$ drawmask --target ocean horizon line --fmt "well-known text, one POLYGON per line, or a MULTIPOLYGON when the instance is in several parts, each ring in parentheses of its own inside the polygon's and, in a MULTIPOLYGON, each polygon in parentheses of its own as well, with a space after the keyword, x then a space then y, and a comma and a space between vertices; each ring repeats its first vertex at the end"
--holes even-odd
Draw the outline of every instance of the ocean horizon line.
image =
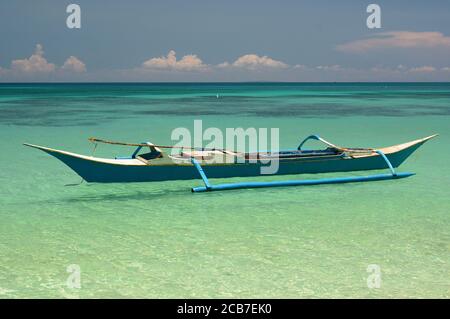
POLYGON ((81 82, 75 81, 60 81, 56 82, 46 81, 33 81, 31 82, 0 82, 0 85, 22 84, 52 84, 50 85, 59 84, 449 84, 450 81, 85 81, 81 82))

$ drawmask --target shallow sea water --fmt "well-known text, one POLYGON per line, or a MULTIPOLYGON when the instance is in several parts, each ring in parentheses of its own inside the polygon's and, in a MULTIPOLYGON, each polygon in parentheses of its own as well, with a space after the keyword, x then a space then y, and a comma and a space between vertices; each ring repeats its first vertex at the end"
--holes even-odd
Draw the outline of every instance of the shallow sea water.
MULTIPOLYGON (((157 298, 236 297, 241 298, 380 297, 450 297, 450 84, 300 84, 246 83, 236 84, 32 84, 0 85, 0 298, 93 298, 134 297, 157 298), (171 145, 170 134, 177 127, 192 127, 194 119, 203 119, 203 127, 280 127, 281 148, 293 148, 305 136, 316 133, 339 145, 369 147, 397 144, 436 133, 441 136, 423 145, 398 170, 418 173, 404 180, 354 184, 240 190, 203 194, 191 194, 190 188, 201 184, 201 180, 152 183, 67 185, 79 183, 80 178, 63 164, 43 153, 20 145, 26 142, 87 154, 93 151, 86 139, 91 136, 135 142, 148 141, 171 145), (81 273, 81 289, 72 289, 67 286, 67 267, 72 264, 80 265, 81 273), (381 270, 381 287, 376 290, 367 287, 367 266, 377 264, 381 270)), ((108 156, 128 154, 129 149, 100 145, 95 155, 108 156)), ((299 178, 271 176, 253 179, 277 180, 299 178)), ((325 176, 342 176, 338 173, 325 176)))

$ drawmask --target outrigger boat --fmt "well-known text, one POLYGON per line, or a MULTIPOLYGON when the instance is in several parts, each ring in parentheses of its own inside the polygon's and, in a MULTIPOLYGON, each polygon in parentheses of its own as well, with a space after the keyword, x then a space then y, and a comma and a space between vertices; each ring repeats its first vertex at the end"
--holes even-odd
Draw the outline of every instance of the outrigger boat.
POLYGON ((166 148, 170 149, 175 147, 169 146, 155 145, 149 142, 141 143, 130 143, 114 142, 93 138, 88 139, 94 143, 102 143, 131 146, 138 148, 128 157, 104 158, 83 155, 26 143, 24 145, 39 149, 55 157, 71 168, 87 182, 96 183, 148 182, 174 180, 186 180, 202 178, 205 186, 191 188, 193 192, 200 192, 244 188, 328 184, 373 181, 392 179, 401 179, 415 174, 407 172, 396 172, 395 168, 402 164, 410 155, 424 143, 438 134, 405 143, 383 148, 355 148, 341 147, 333 144, 316 135, 311 135, 304 139, 296 149, 271 152, 241 153, 223 149, 187 148, 180 148, 179 152, 174 155, 165 155, 161 149, 166 148), (261 168, 272 160, 277 160, 279 166, 275 175, 305 174, 373 170, 389 168, 390 173, 365 176, 356 176, 302 180, 294 180, 263 182, 253 182, 212 185, 208 178, 248 177, 261 175, 261 168), (320 150, 304 150, 304 144, 309 140, 318 140, 325 144, 327 148, 320 150), (148 152, 140 153, 144 148, 148 148, 148 152), (222 161, 213 161, 217 157, 221 157, 222 161))

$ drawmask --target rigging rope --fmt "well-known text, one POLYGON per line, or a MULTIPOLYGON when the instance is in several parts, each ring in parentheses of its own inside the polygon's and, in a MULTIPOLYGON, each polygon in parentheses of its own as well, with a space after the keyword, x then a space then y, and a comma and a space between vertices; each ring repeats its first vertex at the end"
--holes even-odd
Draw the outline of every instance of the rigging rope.
POLYGON ((112 141, 105 140, 91 137, 88 140, 93 143, 100 143, 116 145, 128 146, 145 147, 149 147, 149 146, 153 147, 171 149, 182 149, 180 150, 186 149, 191 150, 212 151, 219 151, 227 153, 233 153, 234 155, 238 155, 242 153, 238 153, 231 151, 223 149, 215 148, 191 147, 185 146, 176 146, 158 145, 143 143, 131 143, 112 141))
MULTIPOLYGON (((143 143, 132 143, 113 141, 105 140, 91 137, 87 140, 95 144, 93 152, 94 153, 98 143, 102 143, 106 144, 127 146, 146 147, 153 147, 169 149, 179 149, 182 151, 185 149, 189 150, 206 151, 220 151, 224 153, 236 156, 246 156, 250 153, 244 153, 236 152, 224 149, 214 148, 193 147, 183 146, 176 146, 158 145, 143 143)), ((348 148, 336 146, 328 142, 325 143, 330 146, 331 146, 337 150, 340 151, 352 153, 372 153, 376 150, 372 148, 348 148)))
POLYGON ((99 143, 94 142, 94 146, 92 152, 91 151, 91 156, 94 156, 94 154, 97 148, 98 144, 99 143))

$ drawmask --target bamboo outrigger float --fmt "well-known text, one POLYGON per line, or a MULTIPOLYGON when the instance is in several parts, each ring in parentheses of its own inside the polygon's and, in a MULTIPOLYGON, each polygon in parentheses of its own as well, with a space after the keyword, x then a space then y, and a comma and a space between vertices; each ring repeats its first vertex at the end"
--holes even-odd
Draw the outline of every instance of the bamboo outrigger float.
POLYGON ((166 148, 176 148, 171 146, 155 145, 149 142, 141 143, 127 143, 107 141, 94 138, 88 139, 94 143, 104 143, 138 147, 130 156, 110 159, 83 155, 26 143, 24 145, 39 149, 55 157, 63 162, 89 183, 147 182, 173 180, 186 180, 202 178, 205 186, 193 187, 192 192, 202 192, 246 188, 329 184, 374 181, 405 178, 415 174, 407 172, 399 173, 395 171, 414 151, 427 141, 438 135, 436 134, 424 138, 405 143, 383 148, 349 148, 337 146, 316 135, 309 136, 301 142, 297 149, 273 152, 241 153, 223 149, 181 148, 178 154, 165 156, 161 149, 166 148), (306 174, 336 172, 363 171, 389 168, 390 173, 365 176, 358 176, 304 180, 294 180, 263 182, 249 182, 212 185, 208 178, 248 177, 261 175, 261 168, 267 165, 267 161, 278 161, 278 169, 274 175, 306 174), (328 147, 322 150, 303 150, 304 143, 311 139, 323 142, 328 147), (148 147, 150 152, 140 154, 141 150, 148 147), (218 162, 214 158, 222 158, 218 162))

